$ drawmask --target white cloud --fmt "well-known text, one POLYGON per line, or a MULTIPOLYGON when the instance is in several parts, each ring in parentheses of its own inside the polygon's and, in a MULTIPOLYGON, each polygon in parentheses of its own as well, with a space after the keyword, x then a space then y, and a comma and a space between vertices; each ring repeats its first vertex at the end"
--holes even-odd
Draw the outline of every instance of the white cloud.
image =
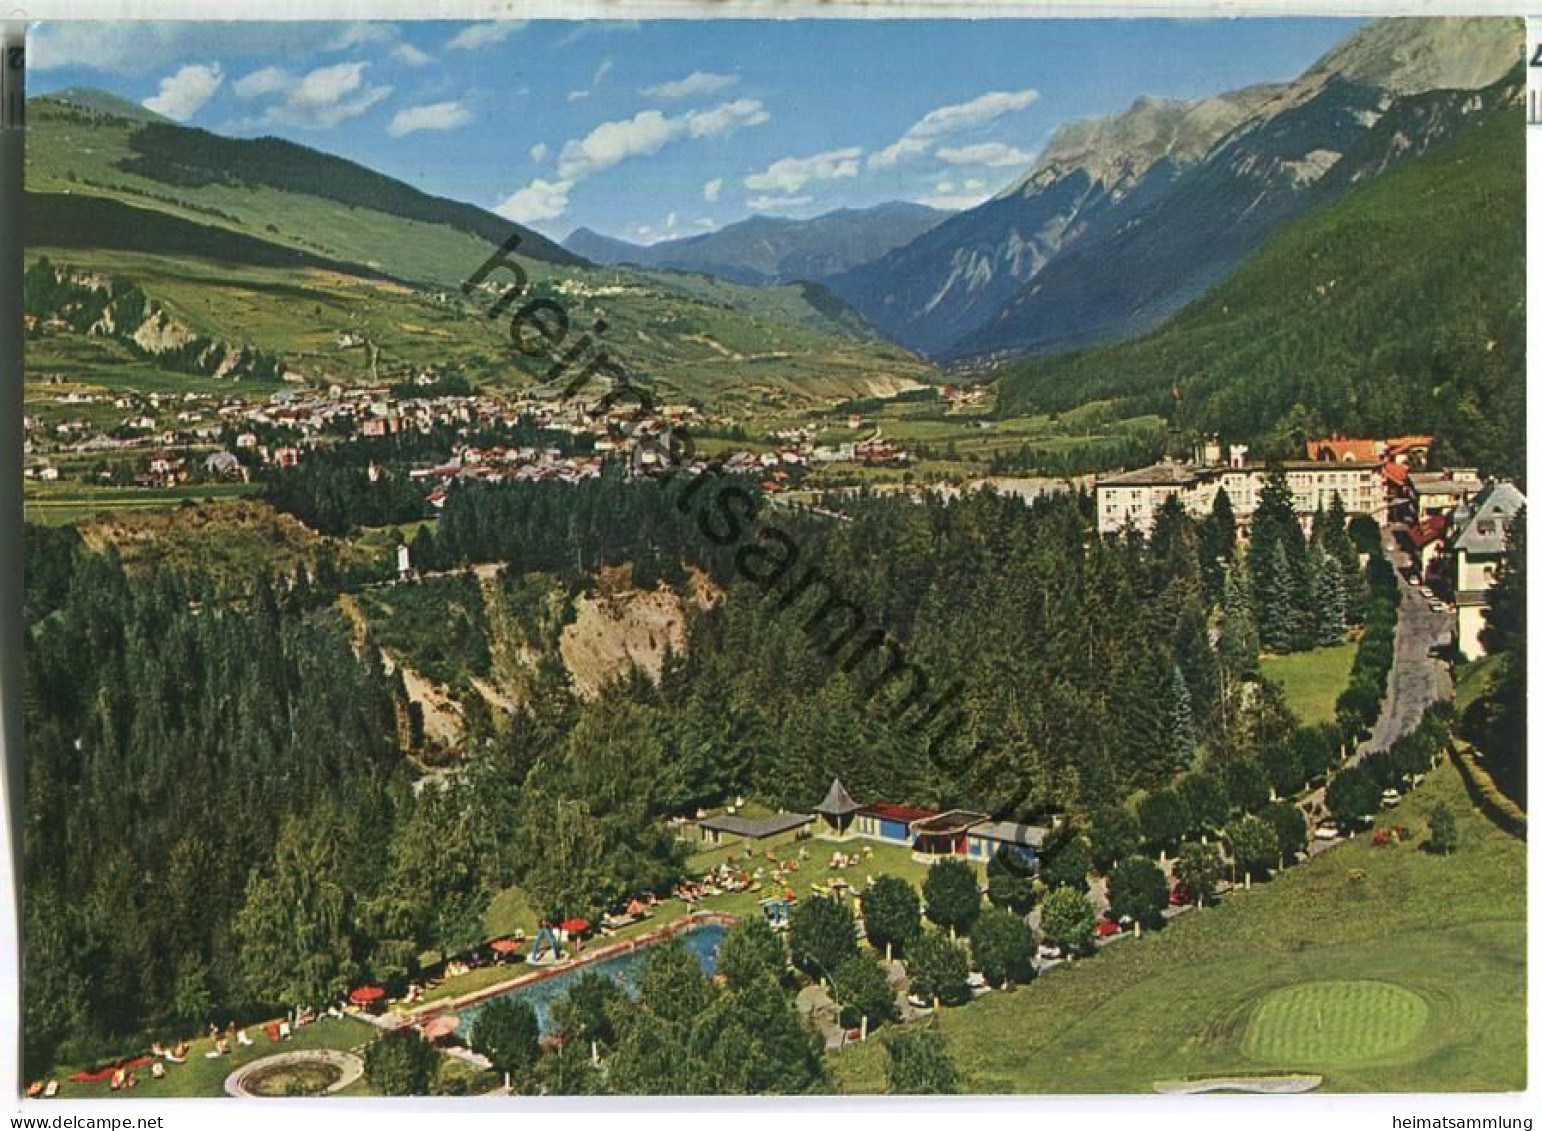
POLYGON ((568 206, 568 196, 573 184, 567 180, 549 181, 537 179, 496 204, 493 211, 515 222, 528 224, 557 218, 564 214, 568 206))
POLYGON ((145 21, 141 22, 67 21, 44 23, 28 33, 28 68, 39 72, 72 66, 118 75, 140 75, 173 70, 196 58, 244 59, 304 56, 322 49, 337 35, 338 24, 300 21, 245 22, 234 35, 230 24, 217 21, 145 21))
POLYGON ((659 84, 641 89, 640 93, 648 97, 663 99, 681 99, 703 94, 709 94, 725 88, 738 81, 737 76, 718 74, 709 72, 695 71, 683 79, 659 84))
POLYGON ((434 62, 434 57, 411 44, 406 42, 396 45, 391 52, 391 57, 398 62, 410 67, 420 67, 434 62))
POLYGON ((722 178, 716 178, 707 182, 703 187, 702 194, 704 199, 710 202, 714 202, 718 200, 724 182, 722 178))
POLYGON ((328 50, 339 51, 364 46, 392 42, 397 38, 399 31, 394 24, 369 21, 362 21, 349 24, 326 46, 328 50))
POLYGON ((569 103, 576 102, 589 97, 599 86, 612 68, 612 61, 607 58, 599 66, 594 73, 588 88, 570 90, 565 97, 569 103))
POLYGON ((393 137, 401 137, 421 130, 443 131, 461 127, 471 121, 471 112, 458 101, 445 101, 412 107, 398 111, 386 130, 393 137))
POLYGON ((709 230, 716 228, 716 224, 714 219, 707 217, 703 217, 696 220, 696 226, 709 230))
POLYGON ((685 116, 688 132, 694 137, 709 137, 731 134, 741 128, 761 124, 769 120, 770 116, 758 100, 741 99, 704 111, 692 111, 685 116))
POLYGON ((564 145, 559 159, 558 174, 565 180, 580 179, 635 157, 652 155, 670 143, 688 136, 697 138, 720 136, 769 120, 759 101, 741 100, 708 110, 672 117, 655 110, 642 111, 630 119, 602 123, 582 139, 571 140, 564 145))
POLYGON ((869 168, 889 167, 908 159, 925 153, 932 143, 928 141, 903 137, 887 147, 870 155, 867 160, 869 168))
POLYGON ((796 208, 810 203, 813 198, 807 195, 799 196, 771 196, 767 195, 750 198, 746 203, 749 209, 756 212, 779 211, 796 208))
POLYGON ((212 99, 225 79, 218 62, 209 64, 195 64, 184 66, 171 75, 160 80, 158 93, 143 102, 146 108, 179 122, 185 122, 212 99))
POLYGON ((968 178, 960 185, 948 180, 943 180, 936 183, 931 194, 921 198, 919 202, 934 208, 951 211, 962 211, 978 206, 989 198, 986 183, 980 179, 968 178))
POLYGON ((270 110, 270 118, 303 128, 329 128, 362 115, 391 93, 391 87, 371 87, 364 82, 364 71, 368 64, 361 62, 349 62, 316 69, 306 74, 281 105, 270 110))
POLYGON ((1037 100, 1037 92, 1030 89, 1013 92, 1000 91, 987 93, 968 102, 940 107, 931 111, 916 122, 893 144, 869 156, 869 168, 887 167, 927 152, 941 139, 989 124, 1005 114, 1022 110, 1037 100))
POLYGON ((641 30, 642 25, 640 21, 632 20, 583 20, 577 22, 575 28, 560 39, 555 46, 560 48, 567 47, 591 36, 635 32, 641 30))
POLYGON ((495 21, 472 24, 464 28, 451 38, 446 45, 450 50, 473 50, 501 42, 526 27, 526 21, 495 21))
POLYGON ((242 98, 254 98, 268 95, 276 92, 292 81, 287 73, 275 66, 268 66, 248 74, 233 84, 233 89, 236 95, 242 98))
POLYGON ((287 92, 268 107, 262 117, 236 123, 230 128, 245 129, 266 124, 280 124, 307 129, 327 129, 362 115, 389 95, 392 87, 369 85, 364 76, 368 63, 348 62, 315 69, 297 79, 276 67, 268 67, 250 74, 235 84, 236 93, 245 98, 257 98, 287 92))
POLYGON ((545 142, 539 142, 532 146, 529 151, 529 155, 532 161, 539 163, 544 161, 549 153, 549 148, 545 142))
POLYGON ((944 147, 937 149, 937 157, 948 164, 958 166, 995 167, 1022 167, 1032 162, 1032 155, 1013 146, 995 142, 990 142, 953 148, 944 147))
POLYGON ((595 127, 584 139, 566 142, 559 160, 559 173, 565 179, 576 179, 613 166, 632 157, 651 155, 681 134, 681 124, 657 111, 642 111, 631 119, 607 122, 595 127))
POLYGON ((858 175, 862 150, 856 146, 819 153, 801 158, 790 157, 779 159, 761 172, 749 175, 742 181, 745 187, 754 190, 794 194, 811 182, 854 177, 858 175))
MULTIPOLYGON (((669 144, 682 139, 722 136, 770 119, 758 101, 742 100, 713 108, 671 117, 656 110, 645 110, 628 119, 602 123, 582 138, 566 141, 557 159, 557 180, 536 179, 498 203, 493 210, 519 222, 530 223, 558 218, 567 210, 569 193, 578 181, 633 158, 652 155, 669 144)), ((538 148, 546 155, 544 142, 538 148)))

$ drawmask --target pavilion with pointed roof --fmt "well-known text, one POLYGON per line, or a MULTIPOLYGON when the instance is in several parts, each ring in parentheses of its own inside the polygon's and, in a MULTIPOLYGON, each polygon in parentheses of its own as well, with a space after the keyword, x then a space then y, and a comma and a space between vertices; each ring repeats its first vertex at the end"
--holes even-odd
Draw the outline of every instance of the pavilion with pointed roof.
POLYGON ((824 799, 814 810, 823 820, 826 836, 844 839, 852 834, 852 821, 855 814, 861 807, 851 796, 837 777, 832 783, 824 799))

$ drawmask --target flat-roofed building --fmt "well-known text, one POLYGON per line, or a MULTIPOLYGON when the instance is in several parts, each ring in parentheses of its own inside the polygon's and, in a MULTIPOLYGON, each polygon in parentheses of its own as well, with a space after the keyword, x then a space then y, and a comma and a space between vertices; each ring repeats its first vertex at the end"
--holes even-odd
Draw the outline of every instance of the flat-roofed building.
POLYGON ((1421 521, 1431 515, 1448 514, 1467 503, 1485 488, 1483 479, 1474 468, 1451 468, 1439 471, 1411 472, 1408 479, 1415 506, 1415 521, 1421 521))
POLYGON ((1097 526, 1100 533, 1116 533, 1129 524, 1146 534, 1169 497, 1175 497, 1191 516, 1200 520, 1212 512, 1218 493, 1224 488, 1239 525, 1245 527, 1258 506, 1264 487, 1275 467, 1283 471, 1298 517, 1307 518, 1320 508, 1326 511, 1337 494, 1348 514, 1384 514, 1385 496, 1380 462, 1353 459, 1285 461, 1274 465, 1246 462, 1246 449, 1233 445, 1227 464, 1197 464, 1166 461, 1152 466, 1099 479, 1096 483, 1097 526))

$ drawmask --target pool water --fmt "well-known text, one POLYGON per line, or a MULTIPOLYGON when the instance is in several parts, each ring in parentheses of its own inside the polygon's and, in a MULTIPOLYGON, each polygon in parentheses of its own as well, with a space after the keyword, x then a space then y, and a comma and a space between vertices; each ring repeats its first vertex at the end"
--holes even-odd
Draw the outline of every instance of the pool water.
MULTIPOLYGON (((591 973, 606 976, 634 995, 652 944, 643 944, 634 949, 605 959, 566 970, 530 985, 517 987, 460 1011, 461 1023, 456 1034, 462 1039, 469 1039, 479 1012, 489 1002, 503 998, 528 1001, 535 1010, 542 1035, 550 1031, 550 1004, 567 993, 577 980, 591 973)), ((720 924, 705 924, 687 930, 679 936, 688 950, 698 959, 709 977, 715 972, 716 954, 728 929, 720 924)))

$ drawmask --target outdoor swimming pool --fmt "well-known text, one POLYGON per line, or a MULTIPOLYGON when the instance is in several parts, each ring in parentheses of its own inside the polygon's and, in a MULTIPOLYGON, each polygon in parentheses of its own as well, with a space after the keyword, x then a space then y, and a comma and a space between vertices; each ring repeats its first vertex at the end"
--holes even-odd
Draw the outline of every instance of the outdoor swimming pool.
MULTIPOLYGON (((475 1024, 475 1017, 488 1002, 502 998, 515 998, 529 1002, 534 1007, 543 1035, 550 1029, 550 1004, 565 994, 578 979, 590 973, 598 973, 616 982, 630 993, 634 993, 652 943, 644 943, 633 949, 595 962, 574 967, 527 985, 522 985, 493 996, 457 1012, 461 1018, 458 1034, 462 1039, 468 1038, 475 1024)), ((709 923, 690 928, 679 935, 687 949, 698 959, 709 976, 715 972, 715 960, 718 949, 728 929, 720 923, 709 923)))

